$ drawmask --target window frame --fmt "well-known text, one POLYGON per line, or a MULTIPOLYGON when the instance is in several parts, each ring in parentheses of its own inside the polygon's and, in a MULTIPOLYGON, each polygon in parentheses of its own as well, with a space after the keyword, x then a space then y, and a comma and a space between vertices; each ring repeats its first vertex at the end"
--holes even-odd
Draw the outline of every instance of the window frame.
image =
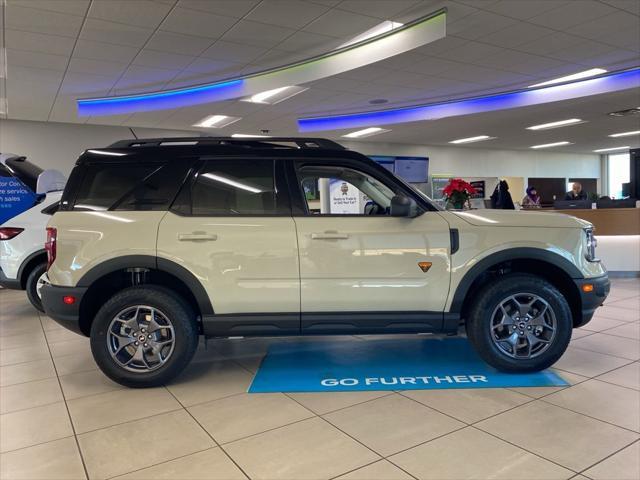
POLYGON ((300 172, 303 167, 319 167, 328 166, 348 168, 372 177, 394 192, 401 193, 415 200, 419 208, 418 217, 428 211, 435 210, 431 206, 384 168, 380 167, 384 173, 364 162, 360 162, 342 158, 310 159, 290 159, 289 164, 290 179, 296 179, 290 182, 292 204, 298 206, 293 208, 294 212, 293 216, 323 218, 331 217, 366 218, 397 218, 389 215, 345 214, 330 213, 326 214, 314 214, 309 211, 308 203, 304 194, 300 172), (296 185, 291 185, 294 181, 296 185))
POLYGON ((173 213, 179 216, 186 217, 217 218, 230 218, 291 217, 291 201, 283 160, 273 157, 229 156, 213 156, 207 155, 201 157, 191 169, 188 175, 188 179, 183 183, 169 209, 173 213), (197 176, 206 168, 208 162, 246 160, 260 162, 270 160, 273 164, 273 172, 276 212, 272 213, 253 214, 237 213, 197 214, 193 213, 192 189, 197 180, 197 176))

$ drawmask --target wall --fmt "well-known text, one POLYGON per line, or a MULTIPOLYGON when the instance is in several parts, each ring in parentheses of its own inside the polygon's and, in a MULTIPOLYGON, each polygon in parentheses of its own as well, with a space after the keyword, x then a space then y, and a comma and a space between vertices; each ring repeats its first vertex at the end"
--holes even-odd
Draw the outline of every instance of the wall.
MULTIPOLYGON (((68 175, 79 155, 87 148, 104 147, 120 139, 132 138, 130 130, 126 127, 75 124, 9 120, 0 120, 0 153, 12 153, 24 155, 40 167, 45 169, 52 168, 57 169, 68 175)), ((145 138, 175 136, 199 136, 200 132, 186 131, 175 131, 134 127, 134 131, 138 137, 145 138)))
MULTIPOLYGON (((341 142, 345 146, 365 154, 423 156, 430 157, 429 174, 448 174, 466 177, 568 177, 582 177, 601 178, 601 167, 599 155, 530 151, 490 150, 486 149, 362 142, 341 142)), ((11 120, 0 120, 0 152, 10 152, 24 155, 43 168, 57 168, 67 175, 80 153, 87 148, 106 146, 117 140, 132 137, 128 127, 38 122, 11 120)), ((200 134, 192 131, 171 131, 135 127, 135 132, 140 137, 183 136, 200 134)))
POLYGON ((526 177, 578 177, 601 178, 600 156, 596 154, 584 154, 532 151, 497 150, 467 147, 432 146, 363 142, 339 142, 349 148, 365 154, 374 155, 425 156, 429 157, 429 174, 448 174, 464 177, 524 177, 526 186, 526 177))

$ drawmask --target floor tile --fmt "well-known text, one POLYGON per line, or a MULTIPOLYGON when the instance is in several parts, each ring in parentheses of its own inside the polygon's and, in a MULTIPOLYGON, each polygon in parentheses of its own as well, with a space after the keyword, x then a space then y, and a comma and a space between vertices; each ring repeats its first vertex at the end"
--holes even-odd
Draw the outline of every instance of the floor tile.
POLYGON ((149 389, 122 389, 111 392, 78 398, 67 402, 73 423, 78 434, 163 413, 183 408, 164 387, 149 389))
POLYGON ((538 400, 478 423, 478 427, 507 441, 575 471, 580 471, 590 466, 637 439, 638 434, 538 400))
POLYGON ((640 478, 640 441, 635 443, 587 470, 583 473, 588 477, 595 480, 636 480, 640 478))
POLYGON ((49 379, 17 384, 0 388, 0 414, 26 409, 57 402, 64 401, 57 378, 49 378, 49 379))
POLYGON ((45 336, 40 327, 38 330, 34 332, 12 335, 4 337, 0 337, 0 350, 36 346, 46 346, 45 336))
POLYGON ((43 344, 39 345, 1 350, 0 351, 0 366, 4 366, 49 358, 50 358, 50 353, 47 346, 43 344))
POLYGON ((85 372, 80 372, 62 376, 59 377, 65 397, 68 401, 85 396, 104 393, 125 388, 114 382, 99 370, 92 370, 85 372))
POLYGON ((615 306, 613 304, 609 306, 603 306, 597 309, 595 315, 599 317, 605 317, 621 321, 634 321, 640 319, 640 312, 633 309, 623 308, 615 306))
POLYGON ((45 336, 49 344, 59 343, 64 342, 73 341, 77 341, 83 339, 88 340, 88 338, 78 334, 65 328, 59 329, 52 329, 45 331, 45 336))
MULTIPOLYGON (((570 346, 556 364, 554 364, 554 368, 587 377, 593 377, 622 366, 631 361, 625 359, 595 352, 576 348, 570 346)), ((591 337, 583 337, 586 339, 591 337)))
POLYGON ((462 427, 464 424, 419 403, 399 395, 395 394, 357 405, 323 416, 338 428, 367 446, 381 455, 386 456, 411 447, 462 427))
POLYGON ((245 480, 246 476, 241 471, 220 448, 217 447, 189 455, 121 476, 117 477, 118 480, 191 480, 245 480))
MULTIPOLYGON (((591 330, 587 330, 583 328, 577 328, 572 330, 572 332, 571 339, 574 340, 578 338, 581 338, 586 336, 591 335, 595 332, 591 330)), ((623 323, 624 326, 627 323, 623 323)))
POLYGON ((253 377, 250 373, 231 361, 192 363, 178 378, 166 386, 185 407, 241 393, 246 392, 253 377))
POLYGON ((84 470, 75 439, 70 437, 6 453, 0 455, 0 478, 10 480, 78 480, 86 478, 84 470))
POLYGON ((469 427, 390 457, 389 460, 420 479, 447 480, 478 479, 533 480, 538 479, 567 479, 573 476, 573 472, 474 428, 469 427))
POLYGON ((606 382, 638 390, 640 390, 640 362, 635 362, 620 368, 604 374, 596 378, 606 382))
POLYGON ((0 336, 2 337, 22 334, 23 335, 29 335, 42 330, 39 318, 35 315, 26 318, 20 317, 15 317, 4 319, 0 323, 0 336))
POLYGON ((620 308, 626 308, 640 312, 640 295, 633 297, 615 301, 611 303, 605 304, 608 306, 612 306, 620 308))
POLYGON ((382 460, 366 466, 344 475, 340 476, 335 480, 410 480, 414 478, 393 464, 386 460, 382 460))
POLYGON ((626 428, 640 432, 640 392, 635 390, 606 383, 596 380, 589 380, 548 396, 544 398, 544 401, 626 428))
POLYGON ((599 333, 590 336, 581 338, 571 342, 572 347, 596 352, 631 360, 640 360, 640 341, 637 340, 599 333))
POLYGON ((0 367, 0 387, 54 377, 56 375, 51 358, 45 358, 45 359, 22 363, 5 366, 0 367))
POLYGON ((225 450, 248 475, 251 479, 298 479, 298 480, 331 478, 369 464, 381 458, 319 417, 310 419, 234 442, 224 446, 225 450))
POLYGON ((608 335, 613 335, 622 337, 630 339, 640 340, 640 323, 633 322, 631 323, 625 323, 624 325, 609 329, 603 332, 608 335))
MULTIPOLYGON (((514 391, 533 398, 539 398, 570 387, 565 386, 563 387, 526 387, 510 388, 510 390, 514 391)), ((586 377, 567 372, 551 369, 571 385, 579 383, 588 379, 588 377, 586 377)))
POLYGON ((299 402, 307 408, 320 415, 378 398, 392 394, 392 392, 386 391, 356 391, 352 392, 332 392, 302 393, 288 393, 287 395, 299 402))
POLYGON ((0 415, 0 451, 5 452, 55 440, 74 435, 64 402, 59 402, 52 404, 0 415))
POLYGON ((42 327, 45 332, 45 335, 48 331, 55 330, 64 330, 65 328, 54 320, 43 314, 40 314, 39 318, 41 322, 42 327))
POLYGON ((229 442, 305 419, 314 416, 314 414, 293 400, 280 393, 260 394, 249 394, 245 393, 190 407, 189 411, 203 428, 220 444, 229 442))
POLYGON ((78 439, 82 454, 91 479, 104 479, 138 470, 213 447, 214 443, 206 433, 197 424, 186 411, 181 410, 78 435, 78 439))
POLYGON ((473 423, 489 417, 532 400, 530 397, 505 389, 481 389, 420 390, 404 391, 402 394, 459 420, 466 423, 473 423))
MULTIPOLYGON (((596 332, 605 331, 618 326, 626 325, 629 322, 625 322, 609 318, 603 317, 595 317, 585 325, 578 329, 574 329, 573 332, 582 331, 589 331, 596 332)), ((573 334, 571 338, 579 338, 577 337, 573 337, 573 334)))
POLYGON ((82 353, 90 353, 89 338, 77 335, 75 339, 52 343, 49 343, 49 347, 52 355, 54 358, 68 355, 76 355, 82 353))
POLYGON ((62 376, 80 372, 89 371, 99 369, 93 358, 91 351, 87 349, 87 350, 77 354, 58 357, 53 358, 53 359, 58 375, 62 376))

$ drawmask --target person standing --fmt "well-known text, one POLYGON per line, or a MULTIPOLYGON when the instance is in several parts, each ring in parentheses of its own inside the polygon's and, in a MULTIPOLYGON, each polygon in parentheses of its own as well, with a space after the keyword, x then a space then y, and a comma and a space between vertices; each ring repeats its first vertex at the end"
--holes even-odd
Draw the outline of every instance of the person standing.
POLYGON ((537 189, 533 186, 529 186, 526 191, 526 194, 522 201, 522 209, 537 209, 541 208, 541 201, 540 197, 537 193, 537 189))
POLYGON ((587 195, 582 189, 582 185, 578 182, 574 182, 572 186, 572 190, 566 193, 565 200, 571 201, 576 200, 587 200, 587 195))

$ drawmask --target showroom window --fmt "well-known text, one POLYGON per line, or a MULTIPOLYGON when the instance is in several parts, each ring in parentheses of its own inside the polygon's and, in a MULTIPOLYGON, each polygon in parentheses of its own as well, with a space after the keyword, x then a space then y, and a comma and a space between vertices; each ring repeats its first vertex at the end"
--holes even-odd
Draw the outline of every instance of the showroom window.
POLYGON ((391 189, 370 175, 356 170, 339 166, 304 166, 299 171, 299 177, 309 213, 315 215, 389 215, 391 199, 395 194, 391 189))
POLYGON ((235 159, 233 160, 222 160, 208 161, 198 175, 190 190, 191 202, 191 214, 205 216, 236 215, 270 215, 277 214, 274 168, 274 162, 270 160, 247 160, 235 159))
POLYGON ((622 192, 622 184, 630 181, 630 157, 629 153, 609 155, 608 162, 608 176, 609 182, 608 189, 610 197, 619 199, 623 197, 622 192))

